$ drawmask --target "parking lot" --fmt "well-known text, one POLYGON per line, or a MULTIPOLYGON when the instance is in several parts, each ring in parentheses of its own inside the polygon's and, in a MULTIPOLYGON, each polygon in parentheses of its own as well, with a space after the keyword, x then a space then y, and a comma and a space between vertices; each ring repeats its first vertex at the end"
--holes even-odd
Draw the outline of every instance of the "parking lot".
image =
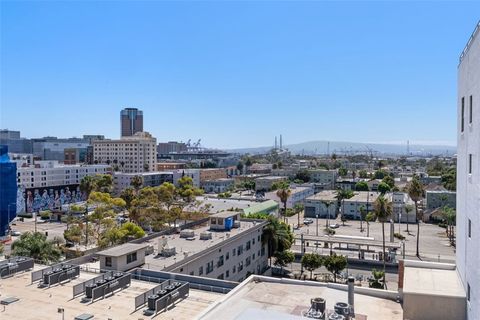
MULTIPOLYGON (((455 253, 454 248, 450 246, 445 230, 437 225, 431 224, 421 223, 420 228, 420 255, 422 260, 448 262, 454 263, 455 259, 455 253)), ((407 225, 395 223, 394 227, 395 233, 400 232, 405 238, 405 253, 407 259, 416 259, 416 244, 417 224, 409 224, 409 233, 407 233, 407 225)), ((339 217, 334 220, 330 219, 328 224, 339 224, 338 228, 334 229, 336 235, 355 236, 367 237, 367 224, 363 221, 363 232, 361 232, 360 225, 360 221, 347 221, 344 226, 339 217)), ((289 224, 294 227, 295 234, 317 235, 317 222, 314 218, 312 224, 301 226, 299 230, 297 227, 298 219, 297 215, 287 218, 289 224)), ((369 225, 369 237, 382 241, 382 225, 378 222, 371 222, 369 225)), ((318 235, 325 235, 326 219, 318 219, 318 235)), ((390 239, 390 223, 385 223, 385 235, 387 243, 390 239)), ((395 242, 401 242, 397 239, 394 239, 395 242)), ((300 221, 303 222, 302 216, 300 221)))

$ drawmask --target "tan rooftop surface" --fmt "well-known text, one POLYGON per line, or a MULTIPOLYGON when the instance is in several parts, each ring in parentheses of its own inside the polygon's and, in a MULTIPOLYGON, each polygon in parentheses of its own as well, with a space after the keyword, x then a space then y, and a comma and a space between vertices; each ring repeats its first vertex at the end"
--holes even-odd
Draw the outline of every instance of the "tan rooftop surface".
MULTIPOLYGON (((228 294, 225 299, 201 316, 201 320, 214 320, 243 319, 245 314, 254 310, 259 310, 264 311, 277 316, 270 319, 301 319, 301 313, 309 309, 310 305, 310 299, 316 297, 321 297, 326 299, 327 307, 328 311, 333 310, 334 304, 338 302, 347 302, 348 300, 346 291, 329 288, 324 284, 310 283, 312 285, 305 285, 305 282, 294 280, 282 283, 280 279, 276 279, 271 282, 257 282, 253 281, 247 282, 244 286, 238 287, 228 294)), ((400 304, 390 300, 373 297, 355 293, 355 310, 357 315, 366 315, 368 320, 399 320, 403 319, 403 311, 400 304)))
POLYGON ((465 297, 465 293, 464 291, 456 270, 447 270, 427 268, 405 267, 404 276, 404 287, 403 289, 404 293, 411 293, 431 295, 453 296, 460 297, 465 297))
MULTIPOLYGON (((41 320, 62 319, 61 315, 57 313, 57 308, 65 308, 64 319, 72 319, 81 314, 86 313, 94 315, 94 319, 148 319, 152 318, 142 314, 146 306, 134 312, 134 298, 158 285, 140 281, 132 281, 131 286, 124 290, 115 292, 113 296, 98 300, 93 303, 81 303, 82 295, 72 300, 73 286, 94 277, 99 274, 81 272, 80 277, 70 282, 48 288, 37 288, 37 283, 31 284, 31 272, 17 274, 11 278, 1 279, 0 286, 1 300, 10 297, 16 297, 20 300, 6 306, 4 311, 0 313, 0 320, 41 320)), ((193 319, 211 304, 222 296, 221 294, 195 290, 190 289, 190 294, 187 299, 176 303, 175 307, 165 312, 159 314, 153 319, 169 319, 188 320, 193 319)))
POLYGON ((182 261, 187 254, 189 257, 224 241, 227 239, 227 234, 230 234, 229 239, 243 232, 248 230, 258 224, 253 222, 241 221, 240 228, 233 228, 229 231, 211 231, 209 226, 202 226, 193 230, 195 235, 193 240, 188 240, 185 238, 180 238, 180 234, 176 234, 167 236, 162 236, 148 241, 148 243, 154 247, 154 253, 145 257, 145 263, 144 268, 148 269, 161 271, 178 262, 182 261), (166 239, 166 248, 176 248, 176 255, 169 257, 163 257, 158 255, 158 244, 162 239, 166 239), (200 240, 200 234, 207 231, 212 233, 212 239, 206 240, 200 240))

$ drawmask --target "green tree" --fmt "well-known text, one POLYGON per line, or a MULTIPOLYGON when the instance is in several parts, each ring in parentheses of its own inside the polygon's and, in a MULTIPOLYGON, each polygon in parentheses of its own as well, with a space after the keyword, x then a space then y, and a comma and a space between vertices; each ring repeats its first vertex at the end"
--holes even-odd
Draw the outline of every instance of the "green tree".
POLYGON ((456 168, 450 168, 444 172, 441 177, 441 180, 443 185, 447 190, 452 191, 456 191, 456 168))
MULTIPOLYGON (((386 260, 385 237, 385 229, 384 224, 391 216, 393 211, 393 207, 391 202, 386 199, 382 194, 377 199, 374 204, 374 210, 376 218, 381 222, 382 226, 382 237, 383 259, 383 273, 386 269, 386 260)), ((383 281, 385 285, 385 277, 383 281)))
POLYGON ((385 272, 380 270, 372 269, 372 277, 373 278, 369 279, 369 287, 371 288, 380 289, 384 289, 385 285, 385 272))
POLYGON ((360 181, 356 183, 355 188, 356 191, 369 191, 369 187, 367 182, 365 181, 360 181))
POLYGON ((386 175, 387 177, 387 172, 385 170, 379 169, 380 170, 376 170, 374 174, 374 178, 377 179, 383 179, 386 175))
POLYGON ((368 172, 365 170, 360 170, 359 173, 359 178, 365 179, 368 178, 368 172))
POLYGON ((369 212, 369 214, 368 212, 365 218, 366 224, 367 222, 367 237, 369 237, 369 228, 370 222, 375 221, 376 218, 374 213, 373 212, 369 212))
POLYGON ((346 168, 342 167, 341 166, 338 170, 338 174, 342 177, 346 177, 348 173, 348 170, 346 168))
POLYGON ((300 180, 305 183, 309 182, 311 180, 311 176, 308 170, 304 169, 301 169, 295 176, 295 180, 300 180))
POLYGON ((417 226, 417 234, 416 239, 417 237, 416 250, 416 255, 420 258, 419 248, 420 228, 420 222, 422 213, 420 213, 418 208, 418 204, 421 200, 423 196, 424 191, 423 186, 416 175, 414 175, 409 185, 408 186, 407 191, 411 199, 414 201, 415 207, 417 226))
POLYGON ((241 174, 243 171, 244 167, 244 163, 241 161, 240 160, 237 164, 236 168, 241 174))
POLYGON ((111 193, 113 188, 113 179, 111 175, 107 174, 98 174, 94 176, 94 184, 95 186, 94 191, 105 193, 111 193))
POLYGON ((293 209, 295 213, 296 215, 297 213, 298 223, 297 225, 299 229, 300 227, 300 216, 301 214, 304 210, 304 205, 300 203, 296 203, 293 209))
POLYGON ((275 253, 274 256, 275 260, 274 265, 278 267, 281 267, 281 273, 283 276, 283 268, 292 263, 295 261, 295 256, 293 252, 289 250, 284 250, 286 251, 280 251, 275 253))
POLYGON ((268 216, 268 223, 265 227, 263 231, 262 238, 262 244, 267 245, 268 251, 268 256, 270 259, 270 265, 271 263, 271 257, 277 252, 281 252, 290 249, 292 245, 294 240, 294 236, 289 225, 272 216, 268 216))
POLYGON ((136 175, 131 178, 130 185, 134 188, 137 193, 143 185, 143 180, 142 176, 136 175))
POLYGON ((283 184, 279 190, 277 190, 276 194, 278 198, 279 198, 283 205, 283 212, 282 214, 284 218, 284 221, 286 221, 287 204, 288 200, 292 193, 287 184, 283 184))
POLYGON ((378 190, 380 193, 384 195, 386 193, 390 191, 390 187, 387 183, 383 182, 380 182, 378 186, 378 190))
POLYGON ((323 263, 327 270, 333 274, 334 278, 334 282, 336 282, 336 278, 338 273, 344 269, 346 268, 348 262, 346 257, 345 256, 337 255, 334 253, 332 255, 328 256, 324 259, 323 263))
POLYGON ((137 239, 141 238, 145 236, 145 233, 143 229, 137 225, 131 222, 125 222, 120 228, 121 231, 123 235, 123 239, 122 240, 126 241, 130 239, 137 239))
POLYGON ((12 247, 12 256, 24 256, 29 257, 47 264, 53 263, 59 261, 62 255, 61 250, 57 247, 53 241, 47 239, 47 238, 43 233, 35 232, 26 232, 20 236, 20 238, 13 242, 12 247))
POLYGON ((450 243, 453 243, 455 237, 454 234, 454 228, 453 230, 456 220, 456 210, 448 206, 444 206, 442 209, 442 215, 444 219, 447 224, 447 228, 446 229, 447 235, 450 241, 450 243))
POLYGON ((135 189, 131 187, 128 187, 121 192, 120 197, 121 198, 125 201, 127 210, 131 210, 133 200, 135 199, 136 195, 135 189))
POLYGON ((313 271, 321 267, 323 263, 323 260, 321 256, 315 253, 306 253, 302 256, 301 261, 301 263, 304 268, 310 272, 310 279, 312 279, 313 271))
POLYGON ((394 188, 395 184, 395 182, 394 178, 390 175, 386 175, 382 180, 382 182, 387 184, 388 185, 390 189, 394 188))

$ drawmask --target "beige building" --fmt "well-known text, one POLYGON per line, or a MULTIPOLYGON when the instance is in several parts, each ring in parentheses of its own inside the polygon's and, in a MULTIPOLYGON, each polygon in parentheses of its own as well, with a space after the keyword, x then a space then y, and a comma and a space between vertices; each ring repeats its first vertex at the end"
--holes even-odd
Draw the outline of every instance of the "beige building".
POLYGON ((283 176, 265 176, 267 177, 263 177, 255 179, 255 187, 256 191, 264 191, 262 192, 270 191, 274 183, 288 180, 288 178, 283 176))
POLYGON ((343 200, 345 201, 341 206, 344 216, 349 219, 355 219, 360 220, 361 216, 361 212, 360 208, 365 208, 365 212, 369 212, 373 210, 375 201, 379 197, 380 193, 376 192, 368 191, 357 191, 352 198, 343 200))
POLYGON ((334 189, 336 180, 337 178, 337 171, 335 170, 313 169, 308 170, 308 171, 310 175, 310 182, 318 183, 322 185, 323 185, 323 189, 334 189))
POLYGON ((132 136, 126 137, 116 140, 96 140, 92 142, 93 146, 93 157, 95 163, 106 163, 118 168, 119 171, 129 173, 150 172, 155 170, 157 154, 156 147, 156 139, 146 132, 137 132, 132 136))
POLYGON ((147 244, 139 244, 127 243, 122 245, 111 248, 97 253, 99 257, 100 265, 100 270, 105 270, 126 271, 140 266, 144 264, 145 260, 146 250, 148 246, 147 244))
POLYGON ((305 199, 305 204, 304 202, 305 210, 304 217, 314 218, 318 215, 319 218, 335 218, 337 210, 337 192, 332 190, 325 190, 309 197, 305 199))
POLYGON ((200 169, 200 184, 202 184, 206 181, 216 180, 223 179, 227 178, 226 170, 223 168, 213 168, 209 169, 200 169))

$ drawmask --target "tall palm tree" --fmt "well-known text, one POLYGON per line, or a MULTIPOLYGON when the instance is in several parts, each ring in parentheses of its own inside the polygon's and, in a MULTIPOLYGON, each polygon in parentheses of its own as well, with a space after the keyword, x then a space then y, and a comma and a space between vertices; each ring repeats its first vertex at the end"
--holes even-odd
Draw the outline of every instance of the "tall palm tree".
POLYGON ((416 256, 420 258, 419 247, 420 225, 421 215, 419 212, 418 208, 418 204, 421 199, 422 199, 424 191, 423 186, 416 175, 415 175, 409 185, 407 190, 410 197, 414 202, 415 206, 416 213, 417 229, 417 235, 416 252, 416 256))
POLYGON ((405 208, 405 210, 407 218, 407 234, 410 234, 409 227, 409 214, 413 209, 411 205, 406 205, 405 208))
POLYGON ((329 226, 330 211, 329 209, 330 205, 331 207, 332 201, 323 201, 321 202, 325 205, 327 213, 326 220, 326 228, 330 227, 329 226))
POLYGON ((338 189, 337 192, 336 198, 341 204, 342 209, 341 212, 341 219, 344 224, 345 219, 344 218, 344 200, 353 197, 354 193, 350 190, 338 189))
MULTIPOLYGON (((386 199, 383 195, 380 195, 375 202, 374 207, 374 211, 377 218, 382 224, 383 258, 383 271, 385 274, 386 264, 386 260, 385 239, 385 231, 384 224, 391 216, 393 211, 393 207, 391 202, 386 199)), ((385 279, 385 275, 384 273, 383 283, 386 285, 385 279)))
POLYGON ((361 205, 359 209, 360 213, 360 231, 363 232, 363 221, 366 216, 367 212, 365 208, 365 206, 361 205))
POLYGON ((288 186, 289 185, 283 185, 276 193, 277 197, 279 198, 283 205, 283 213, 284 223, 286 220, 287 204, 288 200, 291 195, 291 191, 288 186))
POLYGON ((269 223, 263 230, 262 239, 262 244, 267 245, 268 251, 268 256, 270 259, 270 265, 272 256, 277 252, 282 252, 291 248, 294 240, 294 236, 290 229, 290 226, 274 217, 270 216, 268 219, 269 223))

